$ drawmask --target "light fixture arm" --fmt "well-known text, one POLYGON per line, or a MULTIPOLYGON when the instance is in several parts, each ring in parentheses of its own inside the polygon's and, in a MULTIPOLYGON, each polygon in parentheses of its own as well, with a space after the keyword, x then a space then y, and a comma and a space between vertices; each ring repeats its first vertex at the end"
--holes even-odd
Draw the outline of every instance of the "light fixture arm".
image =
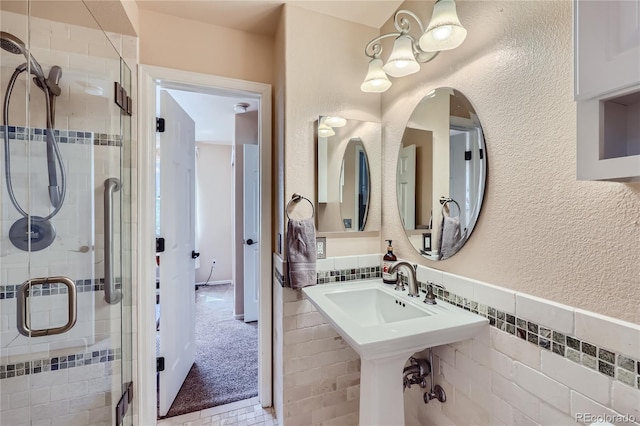
POLYGON ((373 39, 366 45, 365 50, 365 55, 373 59, 375 59, 379 57, 383 50, 382 46, 379 42, 384 39, 392 37, 396 38, 402 34, 400 33, 387 33, 389 34, 384 34, 377 37, 373 39))
POLYGON ((408 10, 398 10, 394 15, 394 22, 395 28, 402 34, 406 34, 410 32, 411 26, 410 21, 406 18, 400 15, 405 14, 413 18, 417 23, 420 29, 420 34, 424 33, 424 28, 421 22, 419 17, 414 13, 408 10))
POLYGON ((420 30, 420 34, 424 33, 424 27, 416 14, 408 10, 398 10, 394 15, 394 23, 395 27, 398 32, 389 33, 381 35, 371 40, 365 47, 365 55, 373 59, 379 58, 383 50, 380 41, 386 38, 397 38, 400 36, 405 35, 412 39, 412 48, 417 61, 421 63, 425 63, 434 59, 440 52, 426 52, 421 49, 416 39, 409 34, 411 27, 411 21, 402 15, 407 15, 415 20, 420 30))

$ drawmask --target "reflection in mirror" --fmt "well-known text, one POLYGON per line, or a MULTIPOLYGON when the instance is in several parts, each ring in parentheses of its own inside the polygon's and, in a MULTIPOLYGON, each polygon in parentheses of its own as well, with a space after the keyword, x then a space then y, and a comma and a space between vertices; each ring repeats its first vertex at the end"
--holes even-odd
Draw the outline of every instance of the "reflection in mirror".
POLYGON ((346 230, 351 230, 364 231, 366 223, 370 189, 369 184, 370 176, 369 178, 368 164, 366 152, 361 140, 358 138, 350 138, 342 160, 342 164, 340 176, 339 191, 340 209, 343 226, 346 230))
POLYGON ((397 166, 397 198, 400 215, 406 234, 413 246, 425 257, 432 260, 445 260, 459 251, 469 237, 478 218, 483 198, 486 176, 486 150, 480 121, 469 101, 461 92, 450 88, 439 88, 424 97, 412 113, 403 135, 397 166))
POLYGON ((379 230, 380 220, 380 205, 376 202, 377 208, 372 209, 372 200, 376 192, 380 193, 380 167, 381 127, 379 123, 366 122, 335 117, 320 116, 317 124, 317 208, 318 232, 354 232, 379 230))

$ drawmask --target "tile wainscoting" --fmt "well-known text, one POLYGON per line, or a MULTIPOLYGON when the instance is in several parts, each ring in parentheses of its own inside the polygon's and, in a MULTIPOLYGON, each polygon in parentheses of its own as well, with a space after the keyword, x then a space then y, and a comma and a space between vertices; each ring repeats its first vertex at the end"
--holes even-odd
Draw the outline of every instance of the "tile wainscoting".
MULTIPOLYGON (((474 339, 434 348, 434 379, 447 390, 448 401, 444 404, 435 402, 425 405, 422 396, 424 390, 414 386, 405 392, 406 424, 562 425, 607 420, 615 424, 640 422, 640 326, 419 265, 416 275, 423 293, 429 280, 446 288, 436 292, 440 301, 454 304, 489 319, 491 325, 474 339)), ((280 304, 281 329, 278 335, 283 378, 275 392, 285 396, 276 412, 282 424, 295 424, 299 421, 329 424, 358 424, 359 360, 357 355, 332 329, 299 291, 285 288, 285 266, 279 256, 274 255, 274 279, 280 284, 275 301, 280 304), (334 360, 335 367, 343 376, 327 376, 312 363, 314 359, 334 360), (339 402, 332 398, 336 392, 348 396, 339 402), (344 386, 346 376, 350 386, 344 386)), ((318 283, 356 280, 368 271, 371 278, 379 277, 380 255, 365 255, 330 258, 317 261, 318 283)))

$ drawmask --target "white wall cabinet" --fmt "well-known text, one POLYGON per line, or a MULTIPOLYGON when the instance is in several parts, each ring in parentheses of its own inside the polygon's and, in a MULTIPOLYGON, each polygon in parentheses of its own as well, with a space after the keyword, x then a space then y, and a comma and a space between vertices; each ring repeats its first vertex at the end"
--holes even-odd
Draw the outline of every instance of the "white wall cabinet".
POLYGON ((577 105, 577 177, 581 180, 603 180, 640 181, 640 0, 574 0, 574 46, 575 66, 574 86, 577 105))

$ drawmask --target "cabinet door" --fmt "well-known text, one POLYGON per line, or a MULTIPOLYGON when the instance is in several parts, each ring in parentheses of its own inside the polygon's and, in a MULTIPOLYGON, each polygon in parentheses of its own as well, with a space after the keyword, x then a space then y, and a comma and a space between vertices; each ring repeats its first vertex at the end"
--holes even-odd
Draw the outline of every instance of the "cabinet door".
POLYGON ((626 88, 640 81, 640 0, 574 0, 575 74, 575 100, 583 100, 598 97, 610 92, 626 88))

